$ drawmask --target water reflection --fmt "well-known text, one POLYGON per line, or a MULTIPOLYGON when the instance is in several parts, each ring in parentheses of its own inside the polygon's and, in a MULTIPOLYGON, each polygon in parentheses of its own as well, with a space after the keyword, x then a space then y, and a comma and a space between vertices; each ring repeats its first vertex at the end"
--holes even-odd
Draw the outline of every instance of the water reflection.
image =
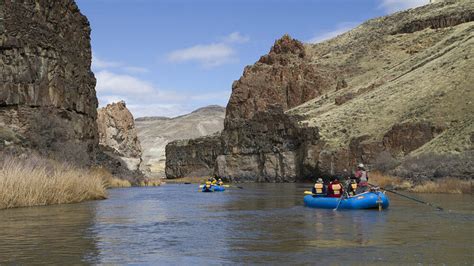
POLYGON ((31 262, 49 264, 61 264, 67 261, 72 264, 82 264, 87 261, 94 262, 99 254, 97 245, 94 234, 90 229, 94 218, 95 211, 89 204, 76 204, 74 205, 61 205, 45 207, 14 209, 0 211, 0 264, 12 263, 19 264, 31 264, 31 262))

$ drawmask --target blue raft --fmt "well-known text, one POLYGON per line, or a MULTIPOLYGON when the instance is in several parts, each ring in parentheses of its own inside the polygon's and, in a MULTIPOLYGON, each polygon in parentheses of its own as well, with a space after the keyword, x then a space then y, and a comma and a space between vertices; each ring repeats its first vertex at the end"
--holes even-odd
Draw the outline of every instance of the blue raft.
POLYGON ((216 192, 221 192, 225 191, 225 190, 224 186, 213 186, 213 190, 216 192))
POLYGON ((211 186, 210 190, 209 188, 208 190, 205 186, 202 188, 202 192, 221 192, 225 191, 225 188, 222 186, 211 186))
MULTIPOLYGON (((382 209, 388 208, 389 204, 389 200, 387 196, 382 192, 367 192, 363 193, 350 197, 342 199, 338 209, 377 209, 381 203, 382 209)), ((335 209, 339 202, 340 198, 320 197, 315 197, 311 195, 306 195, 304 198, 304 202, 305 206, 313 208, 335 209)))

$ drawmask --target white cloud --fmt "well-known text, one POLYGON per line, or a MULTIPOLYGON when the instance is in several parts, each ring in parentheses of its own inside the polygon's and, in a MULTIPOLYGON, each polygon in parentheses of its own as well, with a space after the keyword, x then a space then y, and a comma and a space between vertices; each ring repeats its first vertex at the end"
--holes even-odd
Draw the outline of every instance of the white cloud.
POLYGON ((234 48, 235 44, 240 44, 248 42, 250 38, 238 32, 234 32, 222 38, 220 42, 208 44, 200 44, 190 47, 173 51, 168 54, 167 58, 169 62, 177 63, 188 62, 196 62, 205 67, 208 68, 214 67, 229 63, 238 62, 237 52, 234 48))
POLYGON ((226 36, 222 39, 224 41, 222 42, 231 43, 245 43, 249 41, 250 39, 250 37, 249 36, 245 36, 243 35, 239 32, 234 32, 226 36))
POLYGON ((95 54, 93 54, 92 57, 92 69, 94 70, 115 69, 123 71, 121 72, 132 73, 148 73, 149 71, 147 68, 132 66, 125 64, 121 62, 111 61, 100 58, 95 54))
POLYGON ((425 5, 429 3, 429 0, 381 0, 381 2, 380 7, 384 9, 387 13, 391 13, 402 10, 406 9, 420 6, 425 5))
POLYGON ((127 103, 127 106, 135 117, 150 116, 168 116, 172 117, 188 113, 201 106, 209 104, 209 102, 220 104, 225 104, 229 97, 231 91, 219 91, 202 93, 198 91, 184 91, 164 90, 159 88, 152 83, 132 75, 128 75, 118 74, 108 70, 103 70, 96 73, 97 84, 96 86, 99 102, 99 106, 103 107, 105 105, 123 100, 127 103))
POLYGON ((345 22, 337 25, 337 27, 333 30, 328 31, 318 34, 306 42, 310 43, 319 43, 328 40, 344 33, 352 29, 358 25, 360 23, 356 22, 345 22))
POLYGON ((118 62, 109 61, 103 60, 98 57, 94 54, 92 56, 92 68, 97 69, 112 68, 121 66, 122 64, 118 62))
POLYGON ((96 90, 100 93, 133 93, 138 94, 149 93, 153 92, 154 89, 152 84, 129 75, 124 75, 118 74, 105 70, 99 72, 95 74, 97 81, 96 90))
POLYGON ((149 69, 141 67, 126 66, 122 68, 125 71, 131 73, 148 73, 150 72, 149 69))
POLYGON ((192 47, 174 51, 168 55, 168 60, 171 62, 180 62, 195 61, 201 64, 206 67, 213 67, 232 62, 236 61, 236 52, 230 45, 223 43, 213 43, 215 44, 203 45, 197 45, 192 47))

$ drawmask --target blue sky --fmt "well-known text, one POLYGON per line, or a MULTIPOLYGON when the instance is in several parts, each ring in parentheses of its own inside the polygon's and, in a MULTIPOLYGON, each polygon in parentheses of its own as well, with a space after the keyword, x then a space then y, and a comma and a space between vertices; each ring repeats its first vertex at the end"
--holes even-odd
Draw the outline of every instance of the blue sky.
POLYGON ((274 41, 286 33, 304 42, 318 42, 344 32, 368 19, 384 15, 408 8, 425 4, 429 0, 164 0, 76 0, 79 7, 88 18, 92 28, 93 70, 97 79, 97 90, 100 106, 119 100, 125 100, 135 117, 148 116, 177 116, 207 105, 214 104, 225 106, 230 95, 232 82, 240 77, 245 66, 252 64, 269 51, 274 41))

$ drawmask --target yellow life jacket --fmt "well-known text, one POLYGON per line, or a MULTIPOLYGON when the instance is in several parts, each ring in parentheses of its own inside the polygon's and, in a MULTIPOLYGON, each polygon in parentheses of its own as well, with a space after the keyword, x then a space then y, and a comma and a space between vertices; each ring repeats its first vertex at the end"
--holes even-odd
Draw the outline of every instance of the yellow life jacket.
POLYGON ((224 184, 221 180, 218 184, 220 185, 218 186, 222 186, 224 184))
POLYGON ((342 187, 340 184, 334 184, 333 183, 332 188, 334 192, 334 195, 340 195, 342 187))
POLYGON ((322 194, 323 192, 323 184, 318 183, 317 182, 314 186, 316 193, 317 194, 322 194))
POLYGON ((214 185, 218 182, 214 180, 213 180, 212 183, 212 185, 214 185))
POLYGON ((351 186, 353 190, 356 190, 357 188, 357 183, 352 183, 351 186))

